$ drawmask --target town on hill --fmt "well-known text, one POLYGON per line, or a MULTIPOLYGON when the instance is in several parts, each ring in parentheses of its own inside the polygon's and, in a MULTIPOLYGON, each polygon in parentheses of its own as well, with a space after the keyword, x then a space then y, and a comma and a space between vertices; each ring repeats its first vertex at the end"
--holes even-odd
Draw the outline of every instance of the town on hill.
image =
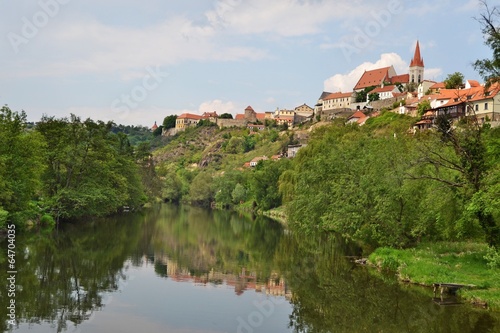
MULTIPOLYGON (((500 90, 498 82, 488 87, 474 80, 465 80, 460 71, 449 75, 445 81, 439 82, 425 79, 425 66, 418 40, 407 73, 397 74, 393 66, 365 70, 351 91, 344 92, 340 91, 334 92, 323 91, 313 108, 305 103, 292 109, 282 109, 278 108, 274 111, 257 112, 250 106, 233 118, 232 115, 218 116, 217 111, 206 112, 201 115, 186 113, 176 116, 175 127, 162 129, 162 136, 172 136, 192 126, 196 126, 201 121, 209 121, 221 128, 228 127, 245 127, 252 131, 260 131, 271 125, 292 129, 296 126, 307 122, 328 121, 338 118, 345 118, 347 123, 356 123, 362 126, 368 118, 379 116, 383 110, 411 116, 416 119, 410 131, 432 129, 439 115, 446 115, 452 122, 473 114, 480 123, 491 122, 493 127, 499 121, 500 99, 495 99, 500 90)), ((156 122, 151 130, 157 130, 156 122)))

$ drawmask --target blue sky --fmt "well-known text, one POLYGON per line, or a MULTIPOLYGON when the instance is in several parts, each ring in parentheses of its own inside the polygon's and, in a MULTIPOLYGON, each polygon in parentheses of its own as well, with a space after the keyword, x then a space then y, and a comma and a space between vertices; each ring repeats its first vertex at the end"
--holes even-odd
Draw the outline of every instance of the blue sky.
MULTIPOLYGON (((482 10, 477 0, 328 0, 187 0, 183 1, 151 0, 2 0, 0 5, 0 103, 16 111, 25 110, 30 121, 38 121, 43 114, 64 118, 72 114, 122 124, 151 126, 156 121, 160 124, 167 115, 188 112, 199 114, 206 111, 241 113, 249 104, 258 112, 295 107, 304 103, 313 106, 323 90, 347 92, 352 88, 364 70, 393 65, 399 75, 406 73, 418 38, 425 63, 425 79, 442 80, 449 74, 458 71, 463 73, 467 79, 481 80, 471 64, 475 59, 491 57, 491 50, 484 44, 479 23, 474 19, 482 10)), ((489 6, 500 5, 500 1, 489 0, 489 6)))

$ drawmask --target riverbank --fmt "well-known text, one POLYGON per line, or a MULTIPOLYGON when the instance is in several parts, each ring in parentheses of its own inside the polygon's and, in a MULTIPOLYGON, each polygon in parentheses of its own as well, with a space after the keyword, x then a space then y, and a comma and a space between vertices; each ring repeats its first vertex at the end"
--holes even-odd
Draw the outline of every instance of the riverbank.
POLYGON ((386 270, 396 271, 400 281, 427 286, 431 286, 435 283, 452 283, 468 286, 459 290, 458 294, 466 301, 474 304, 487 305, 489 309, 500 312, 500 270, 498 266, 498 253, 496 256, 491 252, 486 244, 457 242, 439 242, 423 244, 411 249, 399 250, 387 248, 379 248, 369 256, 369 263, 386 270))
POLYGON ((287 217, 283 206, 279 206, 281 207, 274 208, 270 210, 262 212, 262 215, 266 216, 272 219, 277 221, 284 227, 288 227, 287 221, 287 217))

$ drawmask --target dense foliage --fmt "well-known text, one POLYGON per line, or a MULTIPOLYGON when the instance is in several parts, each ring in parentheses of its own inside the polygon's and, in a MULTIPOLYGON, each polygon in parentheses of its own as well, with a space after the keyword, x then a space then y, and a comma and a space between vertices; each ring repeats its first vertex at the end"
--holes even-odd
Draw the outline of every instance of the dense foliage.
POLYGON ((497 147, 500 130, 465 123, 456 129, 445 132, 431 131, 416 135, 408 135, 397 122, 404 122, 404 118, 391 122, 384 128, 380 126, 384 119, 385 115, 377 119, 378 124, 376 128, 370 123, 363 127, 339 124, 317 131, 307 147, 299 152, 292 171, 288 171, 281 181, 282 194, 286 197, 291 226, 307 232, 318 230, 334 231, 372 246, 384 245, 402 247, 414 244, 424 238, 452 240, 480 238, 497 247, 500 242, 498 221, 500 210, 494 198, 499 192, 493 180, 499 178, 497 147))
POLYGON ((137 207, 146 201, 140 172, 144 165, 136 162, 134 150, 125 134, 120 132, 113 134, 113 123, 95 122, 90 119, 84 121, 73 115, 69 119, 65 118, 60 119, 44 116, 34 129, 28 130, 26 126, 26 116, 24 112, 13 112, 5 105, 0 112, 0 228, 4 227, 6 222, 12 222, 21 226, 30 221, 50 224, 53 219, 71 219, 112 214, 125 206, 137 207))

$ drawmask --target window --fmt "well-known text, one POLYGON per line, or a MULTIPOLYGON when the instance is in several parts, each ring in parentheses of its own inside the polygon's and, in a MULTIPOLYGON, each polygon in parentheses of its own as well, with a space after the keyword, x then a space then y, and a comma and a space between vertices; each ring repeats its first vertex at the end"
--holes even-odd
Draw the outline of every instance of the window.
POLYGON ((475 107, 475 111, 478 111, 478 104, 476 104, 475 107))
POLYGON ((484 105, 484 110, 488 110, 488 104, 487 101, 484 105))

